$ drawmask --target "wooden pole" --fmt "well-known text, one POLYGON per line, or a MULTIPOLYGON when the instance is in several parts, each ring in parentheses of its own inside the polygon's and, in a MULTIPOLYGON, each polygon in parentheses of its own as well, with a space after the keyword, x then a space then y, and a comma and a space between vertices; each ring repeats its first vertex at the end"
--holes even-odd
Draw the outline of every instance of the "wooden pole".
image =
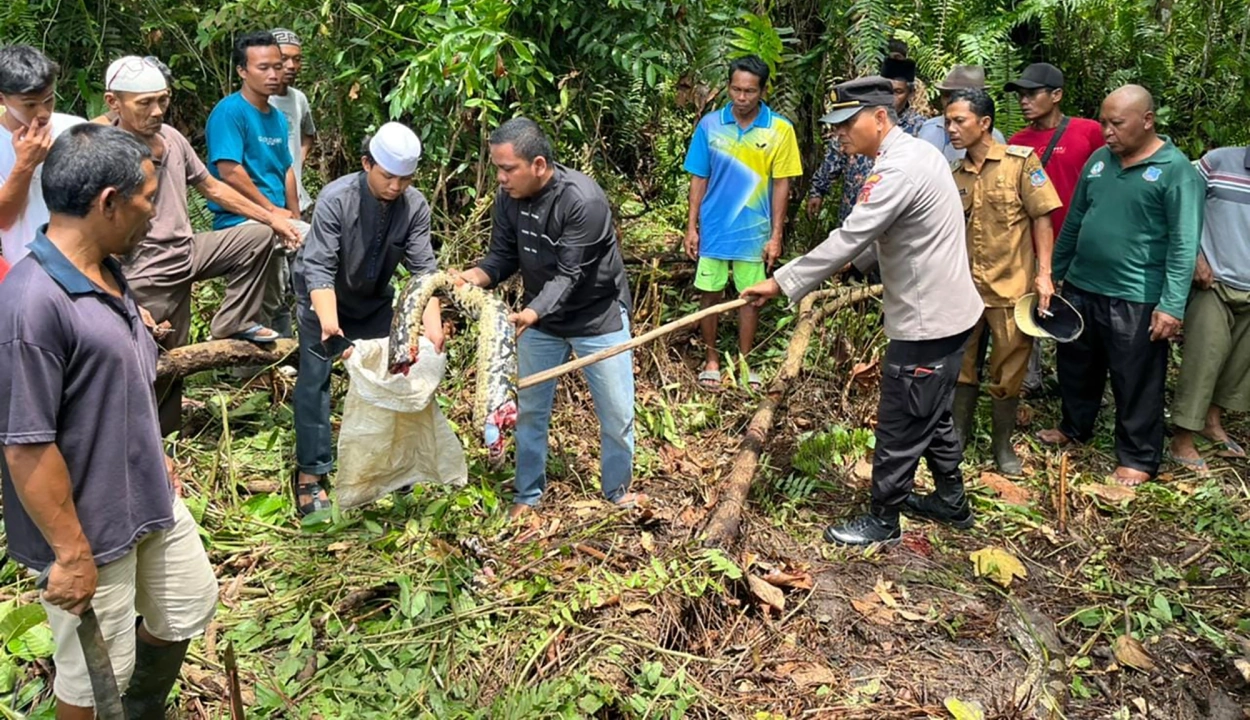
POLYGON ((521 379, 517 384, 519 390, 554 379, 579 369, 641 346, 680 329, 696 324, 704 318, 737 309, 747 304, 747 300, 739 298, 712 306, 665 324, 642 335, 632 338, 628 341, 521 379))
POLYGON ((1058 531, 1062 534, 1067 532, 1067 486, 1068 464, 1068 454, 1066 451, 1061 454, 1060 461, 1058 483, 1058 531))
POLYGON ((704 544, 724 547, 738 537, 742 511, 745 506, 759 457, 768 439, 777 409, 801 370, 811 336, 817 324, 830 314, 867 298, 880 296, 882 289, 881 284, 849 290, 838 290, 835 298, 818 309, 813 311, 814 300, 825 295, 810 293, 800 304, 800 319, 789 344, 783 364, 768 388, 766 396, 760 403, 743 435, 731 472, 722 485, 719 499, 704 528, 704 544))
POLYGON ((251 365, 268 366, 279 362, 298 351, 298 342, 291 339, 280 339, 273 343, 262 346, 243 340, 222 339, 210 341, 179 347, 162 354, 157 361, 157 380, 168 380, 180 378, 209 369, 251 365))

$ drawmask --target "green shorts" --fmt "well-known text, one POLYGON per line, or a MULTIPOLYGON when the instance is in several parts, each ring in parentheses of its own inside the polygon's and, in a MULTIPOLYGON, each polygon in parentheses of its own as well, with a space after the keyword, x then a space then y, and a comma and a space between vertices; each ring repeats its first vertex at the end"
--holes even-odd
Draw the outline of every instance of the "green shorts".
POLYGON ((696 289, 705 292, 718 292, 724 290, 728 282, 731 263, 735 289, 740 292, 767 279, 764 261, 726 260, 700 257, 697 266, 695 284, 696 289))

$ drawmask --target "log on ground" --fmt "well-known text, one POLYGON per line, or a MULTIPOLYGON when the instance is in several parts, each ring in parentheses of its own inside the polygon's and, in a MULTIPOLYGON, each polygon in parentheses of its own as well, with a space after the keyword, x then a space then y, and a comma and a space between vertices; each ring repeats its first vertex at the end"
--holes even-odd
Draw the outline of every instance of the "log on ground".
POLYGON ((260 366, 276 364, 298 351, 298 341, 291 339, 280 339, 274 343, 262 346, 246 341, 225 339, 193 344, 171 350, 161 355, 157 364, 157 381, 177 379, 208 370, 241 366, 260 366))
POLYGON ((739 534, 742 511, 745 505, 760 455, 768 439, 774 421, 775 413, 799 374, 814 328, 829 314, 869 298, 881 296, 882 286, 875 285, 849 290, 839 288, 811 293, 800 303, 800 319, 789 343, 784 361, 753 416, 744 434, 732 468, 722 487, 719 500, 704 528, 704 543, 711 546, 725 546, 735 541, 739 534), (816 302, 832 296, 831 300, 819 308, 813 309, 816 302))

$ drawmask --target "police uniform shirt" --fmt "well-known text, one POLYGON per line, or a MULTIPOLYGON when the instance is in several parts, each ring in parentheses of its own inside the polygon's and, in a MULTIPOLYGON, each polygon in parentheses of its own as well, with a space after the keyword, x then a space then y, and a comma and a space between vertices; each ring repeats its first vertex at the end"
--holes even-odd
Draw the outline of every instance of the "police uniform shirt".
POLYGON ((774 274, 778 284, 792 301, 798 301, 875 242, 884 286, 884 330, 890 340, 915 341, 950 337, 973 327, 985 309, 970 275, 959 194, 947 162, 935 147, 894 127, 883 140, 871 175, 865 180, 856 205, 844 223, 811 252, 788 263, 774 274))
POLYGON ((1062 201, 1032 148, 995 142, 989 149, 980 170, 968 156, 953 164, 954 179, 959 191, 967 224, 967 245, 974 283, 988 307, 1012 307, 1020 297, 1032 291, 1036 263, 1032 233, 1032 221, 1062 207, 1062 201))

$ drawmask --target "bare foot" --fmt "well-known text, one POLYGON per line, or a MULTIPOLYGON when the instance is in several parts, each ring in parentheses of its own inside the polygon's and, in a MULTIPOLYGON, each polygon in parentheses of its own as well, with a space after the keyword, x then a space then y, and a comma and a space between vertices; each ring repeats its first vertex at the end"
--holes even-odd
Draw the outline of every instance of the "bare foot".
POLYGON ((1121 466, 1116 468, 1115 472, 1107 478, 1109 481, 1126 487, 1136 487, 1141 485, 1151 479, 1151 475, 1143 471, 1121 466))
POLYGON ((520 503, 514 503, 510 509, 508 515, 510 521, 520 518, 524 518, 531 514, 536 512, 533 506, 520 503))
POLYGON ((616 507, 623 509, 631 509, 646 506, 649 502, 649 498, 646 494, 630 492, 625 494, 615 502, 616 507))
POLYGON ((1039 440, 1048 445, 1065 446, 1073 442, 1071 438, 1057 428, 1052 428, 1039 431, 1036 436, 1039 440))

